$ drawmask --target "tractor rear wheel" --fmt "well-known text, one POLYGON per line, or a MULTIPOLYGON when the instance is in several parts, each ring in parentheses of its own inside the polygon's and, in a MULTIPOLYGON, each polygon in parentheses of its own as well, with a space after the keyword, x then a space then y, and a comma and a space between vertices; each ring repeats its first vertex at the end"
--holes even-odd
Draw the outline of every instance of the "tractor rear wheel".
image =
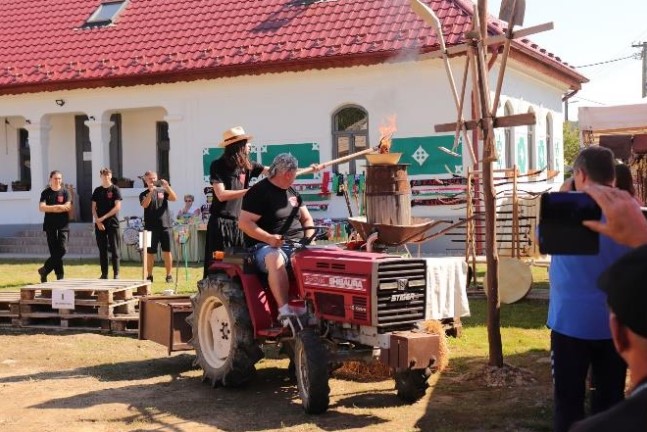
POLYGON ((428 379, 431 375, 431 371, 428 369, 413 369, 401 371, 395 373, 395 385, 397 392, 397 396, 406 403, 412 404, 422 398, 429 386, 427 382, 428 379))
POLYGON ((328 352, 319 335, 311 329, 305 329, 297 335, 294 351, 294 360, 297 385, 303 408, 307 414, 320 414, 325 412, 329 406, 329 369, 328 352))
POLYGON ((240 285, 221 275, 207 277, 198 283, 199 292, 192 297, 193 313, 187 318, 192 328, 192 344, 196 352, 196 362, 203 370, 203 381, 209 382, 213 387, 220 386, 231 387, 240 386, 253 378, 255 374, 255 363, 262 358, 262 352, 255 342, 250 317, 240 285))

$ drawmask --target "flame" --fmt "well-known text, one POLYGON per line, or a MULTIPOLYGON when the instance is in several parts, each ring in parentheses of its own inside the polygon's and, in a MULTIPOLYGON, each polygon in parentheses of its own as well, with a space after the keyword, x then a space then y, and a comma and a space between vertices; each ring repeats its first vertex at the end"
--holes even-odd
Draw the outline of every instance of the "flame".
POLYGON ((386 124, 379 127, 380 135, 380 141, 378 146, 380 154, 389 153, 391 145, 391 139, 393 135, 397 130, 396 123, 396 115, 394 114, 387 118, 386 124))

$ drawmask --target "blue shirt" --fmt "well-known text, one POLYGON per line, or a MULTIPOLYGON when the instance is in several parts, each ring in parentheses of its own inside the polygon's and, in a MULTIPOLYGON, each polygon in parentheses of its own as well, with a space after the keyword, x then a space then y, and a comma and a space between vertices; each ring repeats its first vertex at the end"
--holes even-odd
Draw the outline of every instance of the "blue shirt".
POLYGON ((552 256, 549 270, 550 290, 550 297, 547 326, 558 333, 577 338, 591 340, 611 339, 609 324, 609 313, 606 302, 606 295, 598 286, 597 282, 600 274, 631 249, 616 243, 605 235, 600 235, 600 253, 596 255, 579 255, 575 256, 561 255, 552 256))

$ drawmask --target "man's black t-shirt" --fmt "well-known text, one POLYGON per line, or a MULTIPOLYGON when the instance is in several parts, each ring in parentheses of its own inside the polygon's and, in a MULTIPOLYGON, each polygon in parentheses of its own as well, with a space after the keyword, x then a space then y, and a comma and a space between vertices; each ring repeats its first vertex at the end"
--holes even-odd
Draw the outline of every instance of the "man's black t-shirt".
MULTIPOLYGON (((233 170, 227 166, 225 159, 222 157, 213 161, 210 166, 210 177, 211 183, 223 183, 224 189, 233 191, 245 189, 249 187, 249 183, 252 178, 257 177, 265 170, 263 165, 255 161, 251 162, 252 170, 248 170, 237 168, 233 170)), ((229 218, 237 218, 240 214, 242 199, 236 199, 220 202, 214 194, 210 210, 210 214, 229 218)))
MULTIPOLYGON (((96 211, 98 217, 102 217, 114 208, 117 202, 122 200, 120 189, 115 185, 111 185, 106 188, 102 186, 97 187, 93 192, 92 197, 92 201, 96 203, 96 211)), ((104 220, 103 223, 106 227, 117 228, 119 227, 118 214, 116 214, 104 220)))
MULTIPOLYGON (((69 224, 69 216, 68 212, 56 213, 46 212, 44 216, 43 231, 62 229, 67 229, 69 224)), ((42 191, 39 202, 43 202, 47 205, 61 205, 71 200, 67 190, 63 187, 57 191, 52 190, 50 186, 42 191)))
MULTIPOLYGON (((168 208, 168 194, 163 187, 155 187, 151 193, 152 197, 150 205, 144 209, 144 226, 146 230, 149 230, 159 228, 168 228, 172 226, 171 218, 168 208)), ((149 190, 144 190, 139 196, 140 205, 149 192, 149 190)))
MULTIPOLYGON (((278 187, 273 184, 266 178, 257 183, 245 194, 242 204, 242 210, 261 216, 257 223, 260 228, 271 234, 279 234, 286 220, 292 213, 294 208, 299 206, 299 198, 298 193, 291 188, 286 190, 278 187)), ((297 211, 290 225, 285 231, 302 227, 299 218, 299 214, 297 211)), ((250 247, 260 242, 249 236, 245 235, 245 240, 246 246, 250 247)), ((303 233, 298 233, 292 237, 299 238, 303 237, 303 233)))

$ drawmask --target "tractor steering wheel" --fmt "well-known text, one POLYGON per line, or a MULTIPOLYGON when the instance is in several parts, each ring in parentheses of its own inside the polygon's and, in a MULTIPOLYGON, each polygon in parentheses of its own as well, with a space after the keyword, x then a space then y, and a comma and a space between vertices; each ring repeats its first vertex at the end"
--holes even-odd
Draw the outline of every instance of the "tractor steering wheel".
POLYGON ((299 244, 303 246, 310 244, 314 240, 318 238, 322 238, 323 235, 326 234, 329 228, 328 226, 308 226, 304 227, 296 228, 286 231, 283 235, 284 241, 295 244, 299 244), (310 230, 314 230, 314 233, 308 237, 304 237, 297 241, 289 238, 298 233, 307 231, 310 230))

